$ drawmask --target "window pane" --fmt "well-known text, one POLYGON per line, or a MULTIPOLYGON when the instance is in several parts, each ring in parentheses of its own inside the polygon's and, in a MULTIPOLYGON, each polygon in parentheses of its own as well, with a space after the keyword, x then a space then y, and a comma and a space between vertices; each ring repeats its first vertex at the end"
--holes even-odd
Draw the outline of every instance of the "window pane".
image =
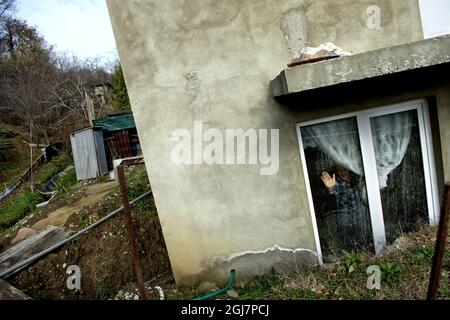
POLYGON ((416 230, 420 225, 428 220, 428 215, 421 147, 417 111, 414 110, 372 118, 371 123, 380 188, 387 242, 391 243, 403 233, 416 230))
POLYGON ((362 161, 356 117, 343 119, 302 127, 301 132, 308 173, 321 245, 324 258, 333 254, 339 253, 340 250, 365 249, 373 250, 373 239, 362 161))

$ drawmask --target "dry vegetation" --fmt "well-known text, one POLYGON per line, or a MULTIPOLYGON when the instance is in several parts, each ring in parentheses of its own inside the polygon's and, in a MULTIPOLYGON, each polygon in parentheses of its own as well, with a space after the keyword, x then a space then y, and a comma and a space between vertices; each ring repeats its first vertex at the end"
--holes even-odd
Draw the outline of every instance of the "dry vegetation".
MULTIPOLYGON (((261 276, 246 284, 233 284, 232 289, 239 294, 238 299, 245 300, 249 299, 254 300, 314 300, 319 299, 342 300, 367 300, 371 299, 406 300, 425 299, 427 291, 435 240, 436 228, 424 227, 421 231, 404 235, 380 255, 376 256, 366 253, 357 254, 353 252, 343 253, 335 264, 327 264, 322 267, 313 268, 306 272, 286 275, 273 274, 266 276, 261 276), (381 290, 367 290, 367 268, 371 265, 378 265, 382 271, 381 290)), ((450 299, 450 250, 447 249, 438 295, 438 299, 450 299)), ((189 299, 205 294, 199 290, 185 289, 173 289, 167 293, 168 299, 189 299)), ((217 296, 217 299, 233 299, 227 295, 217 296)))

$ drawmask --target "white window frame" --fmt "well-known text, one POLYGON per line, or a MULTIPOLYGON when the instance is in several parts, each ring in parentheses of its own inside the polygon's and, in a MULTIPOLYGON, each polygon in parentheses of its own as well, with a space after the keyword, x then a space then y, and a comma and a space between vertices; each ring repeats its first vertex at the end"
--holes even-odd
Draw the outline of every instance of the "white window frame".
POLYGON ((301 161, 302 165, 310 210, 318 259, 320 264, 323 264, 322 254, 311 188, 307 168, 301 133, 301 127, 352 117, 356 117, 357 121, 360 141, 362 158, 365 175, 367 192, 371 218, 374 244, 376 253, 380 252, 386 244, 386 240, 382 207, 375 157, 370 119, 374 117, 381 116, 406 111, 417 110, 424 173, 426 194, 429 217, 429 223, 434 225, 438 223, 439 219, 440 206, 438 193, 437 180, 434 156, 432 136, 428 105, 426 99, 420 99, 411 101, 344 114, 317 119, 312 121, 300 122, 296 124, 297 133, 299 144, 301 161))

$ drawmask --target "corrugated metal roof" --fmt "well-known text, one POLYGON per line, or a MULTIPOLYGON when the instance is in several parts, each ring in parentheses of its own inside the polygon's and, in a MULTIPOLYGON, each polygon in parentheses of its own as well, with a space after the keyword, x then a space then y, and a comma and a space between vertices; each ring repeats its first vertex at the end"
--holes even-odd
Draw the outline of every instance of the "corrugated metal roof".
POLYGON ((136 127, 132 112, 127 114, 113 115, 98 119, 93 120, 94 126, 102 127, 104 133, 109 133, 122 130, 130 129, 136 127))

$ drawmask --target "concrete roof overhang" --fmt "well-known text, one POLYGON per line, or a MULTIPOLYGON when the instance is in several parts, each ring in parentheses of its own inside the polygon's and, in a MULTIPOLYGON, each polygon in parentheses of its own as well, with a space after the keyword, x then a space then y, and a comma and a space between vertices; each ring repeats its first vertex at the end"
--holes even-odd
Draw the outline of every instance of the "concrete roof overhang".
POLYGON ((447 35, 402 45, 375 50, 350 56, 346 56, 314 63, 301 65, 282 71, 270 84, 273 96, 277 100, 285 105, 298 104, 299 99, 303 101, 326 99, 343 99, 347 100, 353 97, 375 96, 382 93, 397 92, 404 89, 409 91, 444 82, 450 82, 450 35, 447 35))

